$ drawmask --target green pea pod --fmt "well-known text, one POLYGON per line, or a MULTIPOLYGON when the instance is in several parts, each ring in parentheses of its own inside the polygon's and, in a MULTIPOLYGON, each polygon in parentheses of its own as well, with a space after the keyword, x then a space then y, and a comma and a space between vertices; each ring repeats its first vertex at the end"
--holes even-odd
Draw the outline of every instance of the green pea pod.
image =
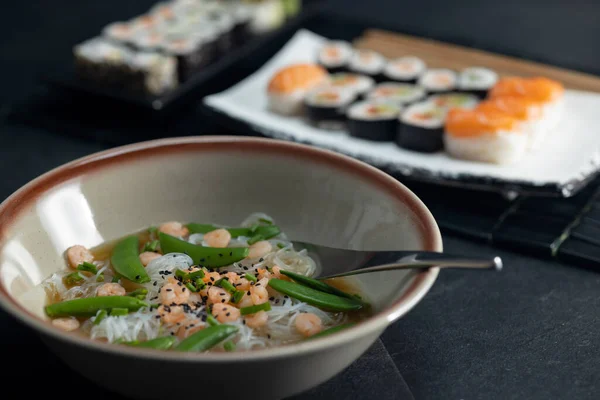
POLYGON ((210 326, 193 334, 182 341, 175 349, 179 351, 196 351, 198 352, 207 350, 211 348, 235 333, 238 331, 238 327, 230 325, 220 324, 218 325, 210 326))
POLYGON ((126 296, 105 296, 99 297, 82 298, 60 302, 45 307, 46 314, 51 318, 69 316, 94 316, 99 310, 126 309, 130 311, 136 311, 141 308, 149 306, 145 302, 134 297, 126 296))
POLYGON ((342 291, 338 289, 319 280, 285 270, 281 270, 280 273, 286 276, 301 284, 323 292, 333 294, 339 296, 348 298, 356 300, 356 297, 353 295, 342 291))
POLYGON ((111 258, 111 263, 115 271, 120 275, 131 281, 138 283, 146 283, 150 281, 150 279, 144 267, 139 258, 139 240, 137 236, 132 235, 120 241, 114 248, 111 258))
POLYGON ((123 344, 135 347, 145 348, 149 348, 161 350, 167 350, 171 348, 175 344, 176 340, 173 336, 168 336, 164 337, 159 337, 151 340, 140 342, 127 342, 123 343, 123 344))
MULTIPOLYGON (((240 236, 251 237, 260 236, 261 240, 266 240, 272 238, 280 233, 280 228, 274 225, 269 225, 267 226, 259 226, 254 229, 250 228, 224 228, 231 234, 232 238, 236 238, 240 236)), ((214 230, 219 229, 219 227, 209 224, 190 223, 186 226, 191 233, 200 233, 205 234, 214 230)))
POLYGON ((247 257, 249 249, 244 247, 232 248, 220 248, 206 247, 193 244, 161 232, 160 231, 159 236, 161 247, 164 254, 173 253, 184 253, 191 257, 194 263, 207 267, 214 268, 230 265, 247 257))
POLYGON ((321 337, 330 335, 331 334, 336 333, 343 330, 351 327, 355 325, 354 323, 347 323, 349 324, 344 324, 333 327, 320 332, 306 339, 308 339, 308 340, 321 337))
POLYGON ((348 311, 357 310, 363 307, 363 303, 357 299, 353 299, 337 296, 329 293, 325 293, 314 289, 294 282, 290 282, 278 279, 270 279, 268 285, 279 292, 325 310, 338 311, 348 311))

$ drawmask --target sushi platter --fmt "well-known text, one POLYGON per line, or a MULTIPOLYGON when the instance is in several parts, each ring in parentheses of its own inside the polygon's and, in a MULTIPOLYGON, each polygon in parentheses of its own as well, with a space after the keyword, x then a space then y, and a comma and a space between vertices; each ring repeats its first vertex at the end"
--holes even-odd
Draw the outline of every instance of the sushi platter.
POLYGON ((94 36, 74 45, 72 51, 72 69, 61 72, 48 72, 43 80, 57 86, 107 97, 157 109, 161 109, 202 82, 208 81, 212 75, 243 56, 263 39, 275 29, 274 23, 287 17, 280 3, 204 0, 171 0, 156 4, 144 13, 129 19, 109 23, 94 36), (269 4, 276 6, 268 10, 269 4))
POLYGON ((227 90, 205 98, 205 105, 217 113, 246 124, 254 130, 267 136, 307 143, 340 152, 368 162, 391 173, 431 182, 518 194, 571 196, 597 174, 600 167, 600 138, 596 133, 600 126, 600 94, 567 88, 554 76, 508 76, 485 64, 472 64, 457 70, 455 66, 429 65, 416 51, 383 56, 382 46, 375 48, 325 37, 304 29, 297 32, 280 51, 255 73, 227 90))

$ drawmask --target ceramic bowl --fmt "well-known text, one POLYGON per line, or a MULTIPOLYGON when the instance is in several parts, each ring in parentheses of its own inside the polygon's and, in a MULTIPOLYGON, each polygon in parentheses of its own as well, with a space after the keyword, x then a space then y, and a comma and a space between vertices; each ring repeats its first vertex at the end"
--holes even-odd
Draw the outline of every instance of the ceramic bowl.
POLYGON ((442 241, 436 222, 424 204, 401 183, 369 165, 335 153, 293 143, 255 138, 216 137, 191 137, 144 142, 98 153, 61 166, 28 183, 0 205, 0 304, 8 312, 41 335, 42 340, 73 369, 101 385, 128 396, 148 398, 167 398, 173 394, 173 383, 154 378, 165 375, 176 376, 176 382, 196 382, 204 394, 208 389, 218 392, 221 398, 238 398, 243 393, 251 398, 272 399, 293 395, 322 383, 341 371, 367 350, 388 325, 409 311, 428 291, 438 275, 437 268, 421 271, 395 271, 359 276, 359 283, 374 307, 374 315, 356 326, 331 336, 282 347, 241 353, 181 353, 139 349, 101 343, 55 329, 43 315, 44 293, 37 285, 52 273, 65 268, 64 252, 72 244, 81 244, 90 247, 164 221, 208 221, 234 225, 253 212, 260 211, 270 214, 292 239, 336 247, 371 250, 407 249, 442 251, 442 241), (232 382, 234 377, 253 376, 260 371, 268 371, 270 377, 249 391, 232 382))

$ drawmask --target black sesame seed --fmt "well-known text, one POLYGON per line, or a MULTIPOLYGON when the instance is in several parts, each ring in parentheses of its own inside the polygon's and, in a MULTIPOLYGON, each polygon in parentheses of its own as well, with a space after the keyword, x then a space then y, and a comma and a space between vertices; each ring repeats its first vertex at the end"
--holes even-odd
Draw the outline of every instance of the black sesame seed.
POLYGON ((168 288, 164 290, 168 291, 172 291, 172 289, 168 288))
POLYGON ((218 257, 223 257, 223 254, 221 253, 217 254, 220 256, 218 257))
POLYGON ((274 297, 270 297, 269 299, 270 301, 274 301, 276 299, 274 297))
POLYGON ((203 262, 205 261, 205 258, 202 258, 198 261, 203 262))
POLYGON ((214 282, 215 280, 215 278, 214 277, 210 277, 211 282, 214 282))
POLYGON ((243 321, 242 319, 242 322, 245 326, 246 323, 245 318, 243 321))
POLYGON ((153 284, 153 286, 157 286, 157 281, 154 281, 153 284))
POLYGON ((136 275, 135 279, 138 280, 142 277, 140 275, 136 275))
POLYGON ((225 303, 225 299, 221 299, 221 303, 225 303))
POLYGON ((279 303, 279 299, 277 299, 276 301, 275 299, 275 304, 278 304, 279 303))
POLYGON ((225 314, 228 318, 230 315, 230 313, 228 312, 225 314))
POLYGON ((268 339, 271 339, 271 335, 269 334, 267 334, 268 339))
POLYGON ((232 256, 233 254, 233 252, 230 252, 229 255, 232 256))
POLYGON ((261 258, 260 257, 259 262, 263 262, 264 260, 265 259, 261 258))
POLYGON ((218 294, 221 296, 225 296, 226 294, 222 292, 218 294))
POLYGON ((245 270, 246 270, 250 269, 246 266, 243 266, 244 271, 245 270))
POLYGON ((156 315, 155 317, 156 319, 160 319, 161 318, 160 315, 156 315))
POLYGON ((173 336, 176 334, 173 332, 169 333, 173 336))
POLYGON ((186 287, 182 287, 182 292, 185 292, 186 291, 186 287))
POLYGON ((247 292, 247 295, 251 295, 251 293, 249 289, 247 292))

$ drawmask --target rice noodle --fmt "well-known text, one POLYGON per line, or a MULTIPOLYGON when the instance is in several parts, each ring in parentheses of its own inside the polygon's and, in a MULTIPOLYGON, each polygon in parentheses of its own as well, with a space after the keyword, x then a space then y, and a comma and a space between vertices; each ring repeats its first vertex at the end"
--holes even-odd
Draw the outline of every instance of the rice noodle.
POLYGON ((155 317, 158 314, 145 308, 124 316, 110 316, 106 317, 97 325, 93 325, 90 332, 90 338, 95 339, 104 338, 111 342, 118 340, 130 341, 139 340, 150 340, 159 336, 161 324, 159 319, 155 317))

